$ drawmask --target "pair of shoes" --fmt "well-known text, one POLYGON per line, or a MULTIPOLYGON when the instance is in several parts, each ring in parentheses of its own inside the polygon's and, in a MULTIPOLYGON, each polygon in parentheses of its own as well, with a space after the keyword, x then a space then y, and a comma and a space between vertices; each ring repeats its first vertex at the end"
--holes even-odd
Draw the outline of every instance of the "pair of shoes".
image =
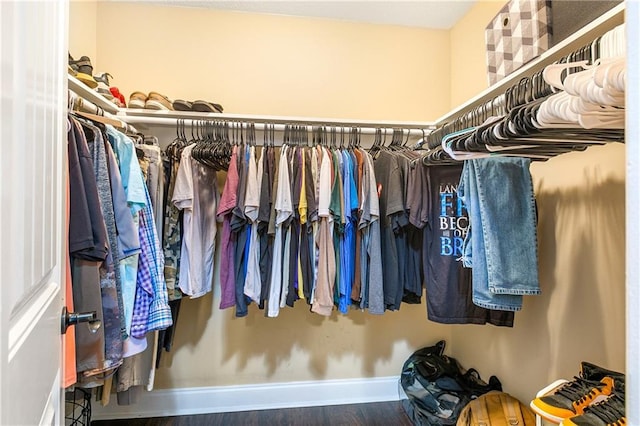
POLYGON ((222 113, 223 109, 222 105, 202 100, 197 100, 192 102, 184 100, 175 100, 173 103, 174 110, 179 111, 192 111, 201 112, 222 113))
POLYGON ((609 405, 615 404, 617 407, 620 397, 624 401, 624 374, 602 368, 587 362, 582 362, 580 374, 572 380, 564 383, 548 394, 539 397, 533 400, 530 405, 534 412, 550 422, 567 426, 587 426, 623 425, 627 423, 624 417, 624 402, 621 410, 612 408, 611 412, 606 411, 609 405), (616 395, 615 401, 610 395, 616 395), (613 423, 608 422, 615 417, 613 423), (603 418, 601 413, 606 413, 603 418))
POLYGON ((129 99, 128 108, 140 108, 156 110, 173 110, 172 102, 165 96, 157 92, 149 92, 148 95, 142 92, 136 91, 131 94, 129 99))
POLYGON ((92 89, 95 89, 98 85, 98 84, 92 75, 93 71, 93 68, 91 64, 90 58, 86 56, 82 56, 80 59, 76 60, 68 53, 68 68, 72 74, 79 80, 92 89))

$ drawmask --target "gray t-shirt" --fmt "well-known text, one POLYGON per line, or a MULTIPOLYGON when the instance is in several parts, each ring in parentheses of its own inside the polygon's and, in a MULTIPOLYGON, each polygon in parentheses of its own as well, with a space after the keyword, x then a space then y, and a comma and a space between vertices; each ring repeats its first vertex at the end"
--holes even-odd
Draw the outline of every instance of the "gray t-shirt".
POLYGON ((362 291, 361 307, 367 306, 370 314, 383 314, 385 310, 384 295, 384 284, 383 279, 380 223, 380 209, 372 156, 368 152, 363 152, 364 159, 362 185, 362 194, 363 198, 362 211, 360 226, 364 225, 362 241, 361 257, 362 291))
POLYGON ((394 231, 401 227, 402 217, 404 213, 402 177, 396 155, 383 150, 374 161, 374 167, 380 206, 381 234, 381 246, 383 273, 384 295, 385 306, 389 309, 396 310, 396 300, 401 277, 397 246, 394 231))

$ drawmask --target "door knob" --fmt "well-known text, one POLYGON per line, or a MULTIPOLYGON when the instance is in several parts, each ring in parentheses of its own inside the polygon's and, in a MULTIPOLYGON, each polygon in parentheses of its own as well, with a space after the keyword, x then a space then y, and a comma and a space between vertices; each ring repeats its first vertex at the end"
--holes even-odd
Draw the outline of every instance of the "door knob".
POLYGON ((101 320, 98 319, 96 311, 75 313, 76 312, 68 312, 66 308, 67 307, 63 307, 61 319, 61 333, 65 335, 67 328, 71 325, 82 323, 86 323, 90 331, 94 333, 100 328, 101 324, 101 320))

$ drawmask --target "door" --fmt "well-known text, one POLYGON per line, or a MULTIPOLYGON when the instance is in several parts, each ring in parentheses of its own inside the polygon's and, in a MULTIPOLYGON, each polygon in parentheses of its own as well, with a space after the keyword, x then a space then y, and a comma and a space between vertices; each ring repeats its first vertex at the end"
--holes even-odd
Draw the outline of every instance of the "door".
POLYGON ((61 413, 61 315, 64 293, 65 262, 63 254, 65 249, 64 222, 66 206, 63 177, 66 154, 66 43, 68 4, 64 2, 44 2, 0 1, 0 194, 0 425, 60 424, 63 420, 61 413))

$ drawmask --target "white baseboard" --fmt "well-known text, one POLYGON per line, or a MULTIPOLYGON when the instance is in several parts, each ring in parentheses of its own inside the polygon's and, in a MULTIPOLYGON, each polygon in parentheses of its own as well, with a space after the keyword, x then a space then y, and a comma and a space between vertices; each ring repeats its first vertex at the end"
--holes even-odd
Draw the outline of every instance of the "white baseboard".
POLYGON ((232 386, 189 388, 147 391, 143 390, 135 404, 127 406, 117 405, 115 395, 112 395, 110 404, 104 407, 98 402, 92 402, 92 420, 156 417, 244 411, 286 408, 351 404, 399 400, 398 376, 392 377, 347 379, 232 386))

